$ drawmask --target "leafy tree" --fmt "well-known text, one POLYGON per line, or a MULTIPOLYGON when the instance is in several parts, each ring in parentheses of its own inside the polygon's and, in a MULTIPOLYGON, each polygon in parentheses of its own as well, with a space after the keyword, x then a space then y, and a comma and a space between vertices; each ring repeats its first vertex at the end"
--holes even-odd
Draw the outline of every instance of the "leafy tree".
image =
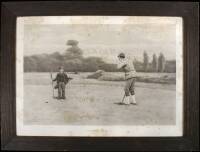
POLYGON ((76 46, 77 46, 79 42, 76 40, 68 40, 67 43, 67 45, 76 46))
POLYGON ((65 57, 66 60, 70 59, 81 58, 83 57, 83 52, 78 46, 78 41, 74 40, 68 40, 67 45, 68 45, 72 46, 66 50, 65 57))
POLYGON ((37 69, 38 65, 36 60, 32 57, 26 57, 25 55, 24 60, 24 71, 29 72, 37 71, 37 69))
POLYGON ((163 54, 164 53, 160 53, 158 60, 158 71, 160 72, 164 72, 165 70, 165 61, 166 63, 165 58, 163 54))
POLYGON ((157 72, 158 70, 158 59, 156 55, 157 54, 153 54, 152 67, 154 72, 157 72))
POLYGON ((145 72, 147 72, 149 63, 149 58, 148 54, 144 51, 143 56, 143 68, 145 72))

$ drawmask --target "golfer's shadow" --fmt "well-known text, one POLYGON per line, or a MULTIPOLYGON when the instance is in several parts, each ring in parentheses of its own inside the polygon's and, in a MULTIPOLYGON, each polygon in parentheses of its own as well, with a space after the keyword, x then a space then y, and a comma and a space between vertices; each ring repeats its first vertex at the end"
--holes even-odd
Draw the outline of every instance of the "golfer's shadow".
POLYGON ((116 102, 113 104, 120 105, 127 105, 121 102, 116 102))

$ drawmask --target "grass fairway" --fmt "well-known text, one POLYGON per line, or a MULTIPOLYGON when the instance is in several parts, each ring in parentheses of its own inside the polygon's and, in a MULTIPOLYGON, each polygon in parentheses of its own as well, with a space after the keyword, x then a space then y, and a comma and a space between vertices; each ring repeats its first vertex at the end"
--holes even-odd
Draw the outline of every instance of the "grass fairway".
MULTIPOLYGON (((102 81, 91 79, 85 79, 86 74, 72 75, 74 74, 69 75, 74 78, 66 87, 66 100, 57 100, 52 97, 52 87, 49 73, 25 73, 24 78, 24 123, 28 125, 94 125, 170 125, 175 124, 175 111, 176 93, 174 84, 157 84, 136 82, 136 99, 138 103, 137 107, 133 105, 128 106, 115 104, 122 100, 124 94, 123 89, 124 82, 102 81)), ((54 95, 58 95, 56 91, 54 95)))

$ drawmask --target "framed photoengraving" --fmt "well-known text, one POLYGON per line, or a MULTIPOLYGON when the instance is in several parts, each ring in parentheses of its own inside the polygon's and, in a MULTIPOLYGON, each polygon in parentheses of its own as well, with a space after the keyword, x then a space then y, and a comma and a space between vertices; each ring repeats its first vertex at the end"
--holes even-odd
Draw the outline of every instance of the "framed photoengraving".
POLYGON ((123 1, 95 2, 79 1, 74 2, 68 1, 47 1, 43 2, 2 2, 1 65, 1 132, 2 141, 1 145, 3 150, 11 150, 62 151, 71 150, 132 150, 141 151, 148 150, 152 151, 159 150, 199 150, 199 58, 198 15, 199 7, 198 3, 188 2, 137 2, 123 1))

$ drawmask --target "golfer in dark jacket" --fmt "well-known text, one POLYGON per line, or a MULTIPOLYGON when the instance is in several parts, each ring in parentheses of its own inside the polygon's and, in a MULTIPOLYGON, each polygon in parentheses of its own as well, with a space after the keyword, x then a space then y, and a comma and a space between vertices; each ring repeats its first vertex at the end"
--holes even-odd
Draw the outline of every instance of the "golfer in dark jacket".
POLYGON ((65 99, 66 98, 65 95, 65 85, 66 85, 68 81, 68 77, 67 74, 64 73, 64 70, 61 66, 59 69, 59 72, 56 77, 53 81, 57 81, 58 96, 58 99, 65 99))

